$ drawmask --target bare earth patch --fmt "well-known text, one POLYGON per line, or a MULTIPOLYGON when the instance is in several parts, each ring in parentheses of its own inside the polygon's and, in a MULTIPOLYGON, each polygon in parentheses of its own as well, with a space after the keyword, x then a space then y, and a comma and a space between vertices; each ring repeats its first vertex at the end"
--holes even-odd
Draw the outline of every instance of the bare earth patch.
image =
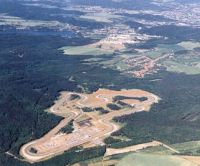
POLYGON ((151 93, 141 90, 134 89, 117 91, 105 89, 101 89, 91 94, 84 94, 69 92, 62 92, 61 95, 55 103, 48 111, 52 113, 65 118, 54 128, 41 138, 37 140, 28 143, 21 147, 20 154, 28 161, 32 163, 42 161, 54 156, 58 155, 71 148, 82 145, 89 147, 97 145, 103 145, 104 138, 108 136, 113 132, 119 129, 121 127, 111 121, 114 117, 119 116, 126 115, 137 112, 142 111, 148 111, 151 105, 159 101, 158 97, 151 93), (115 104, 113 98, 116 96, 120 96, 133 97, 132 104, 131 99, 127 100, 127 104, 131 104, 134 106, 126 107, 122 107, 118 110, 111 110, 108 106, 108 104, 115 104), (71 134, 63 133, 61 129, 67 125, 73 119, 73 126, 74 130, 71 134), (105 114, 101 114, 97 115, 96 111, 94 111, 98 106, 109 111, 105 114), (144 97, 148 99, 144 101, 135 100, 140 97, 144 97))

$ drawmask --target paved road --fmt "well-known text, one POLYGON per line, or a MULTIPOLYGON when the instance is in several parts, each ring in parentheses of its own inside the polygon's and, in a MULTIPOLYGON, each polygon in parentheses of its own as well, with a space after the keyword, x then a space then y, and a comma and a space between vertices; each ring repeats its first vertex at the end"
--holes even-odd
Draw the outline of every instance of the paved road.
MULTIPOLYGON (((30 162, 38 162, 44 160, 57 154, 59 154, 70 148, 86 143, 91 142, 96 139, 98 139, 109 135, 115 131, 119 130, 119 126, 110 121, 114 118, 113 117, 131 114, 137 112, 146 110, 145 109, 145 107, 141 104, 137 104, 133 109, 127 110, 114 111, 104 115, 100 116, 102 118, 97 121, 98 125, 101 125, 103 129, 100 131, 96 131, 92 132, 88 129, 94 129, 95 131, 95 127, 91 128, 87 129, 81 128, 70 135, 69 134, 68 142, 62 146, 56 147, 52 150, 41 153, 31 153, 30 151, 31 147, 34 147, 34 145, 45 143, 58 133, 60 129, 67 125, 72 119, 76 119, 85 113, 80 109, 77 109, 80 111, 70 111, 70 115, 62 120, 58 125, 51 130, 41 138, 39 139, 26 144, 20 149, 20 154, 26 159, 30 162)), ((61 99, 49 110, 53 113, 58 114, 59 110, 59 106, 63 104, 66 100, 67 99, 61 99)), ((76 102, 76 105, 81 107, 85 107, 87 106, 83 103, 88 100, 88 96, 78 94, 81 96, 81 99, 76 102)), ((153 103, 158 101, 158 100, 157 96, 152 95, 148 96, 148 100, 143 103, 149 105, 153 103)), ((106 95, 101 94, 94 97, 103 101, 108 103, 109 99, 104 96, 106 95)), ((67 98, 73 93, 68 93, 67 97, 65 98, 67 98)))

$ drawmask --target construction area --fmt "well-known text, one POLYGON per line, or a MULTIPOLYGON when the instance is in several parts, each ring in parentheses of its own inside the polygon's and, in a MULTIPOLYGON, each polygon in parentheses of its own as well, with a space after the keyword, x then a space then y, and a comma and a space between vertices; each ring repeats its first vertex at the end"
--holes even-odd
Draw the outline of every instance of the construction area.
POLYGON ((120 126, 111 121, 115 117, 126 115, 142 111, 148 111, 153 103, 156 103, 160 100, 157 96, 151 93, 141 90, 134 89, 117 91, 104 89, 100 89, 92 94, 85 94, 69 92, 62 92, 60 96, 53 106, 48 111, 64 118, 61 122, 40 139, 32 141, 22 146, 20 150, 20 154, 29 162, 33 163, 45 160, 62 153, 74 147, 81 146, 86 147, 90 147, 98 145, 104 145, 103 139, 108 136, 112 133, 118 130, 120 126), (65 132, 63 129, 70 124, 68 123, 72 123, 71 128, 74 129, 70 132, 65 132))

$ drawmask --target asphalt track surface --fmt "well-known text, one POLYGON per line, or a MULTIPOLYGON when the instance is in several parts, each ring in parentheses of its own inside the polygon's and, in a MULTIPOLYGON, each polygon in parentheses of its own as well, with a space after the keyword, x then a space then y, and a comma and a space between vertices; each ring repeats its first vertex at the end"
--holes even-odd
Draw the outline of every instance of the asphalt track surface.
MULTIPOLYGON (((86 143, 93 142, 100 139, 110 135, 110 134, 119 129, 119 126, 111 122, 112 118, 114 117, 131 114, 137 112, 143 111, 146 110, 145 105, 151 106, 150 105, 156 102, 158 102, 158 97, 152 94, 146 96, 148 99, 140 104, 136 104, 134 108, 129 110, 122 110, 111 112, 107 114, 100 116, 100 118, 94 122, 98 124, 98 126, 102 126, 100 129, 98 127, 84 128, 77 129, 70 135, 69 133, 69 137, 66 142, 67 143, 62 144, 62 146, 56 146, 52 149, 39 153, 33 153, 31 152, 31 148, 36 147, 39 145, 44 144, 48 141, 51 140, 56 137, 60 130, 68 124, 72 119, 76 120, 77 119, 84 114, 85 114, 81 109, 77 110, 76 109, 70 110, 68 110, 69 112, 68 116, 61 120, 59 124, 51 130, 41 138, 37 140, 32 141, 22 146, 20 150, 20 155, 24 157, 27 161, 31 163, 38 162, 45 160, 59 154, 61 154, 65 151, 73 147, 75 147, 86 143), (87 135, 84 133, 88 131, 87 135), (99 129, 100 131, 95 131, 99 129)), ((57 103, 55 105, 50 108, 50 112, 59 115, 60 107, 63 103, 68 101, 68 99, 72 93, 68 93, 66 97, 62 99, 59 99, 57 103)), ((79 94, 81 98, 81 99, 76 102, 76 106, 81 107, 88 107, 91 105, 85 105, 86 101, 88 100, 88 96, 81 94, 79 94)), ((100 94, 95 96, 96 100, 101 100, 100 103, 103 102, 109 102, 109 99, 105 97, 108 94, 100 94)), ((63 116, 62 114, 59 116, 63 116)))

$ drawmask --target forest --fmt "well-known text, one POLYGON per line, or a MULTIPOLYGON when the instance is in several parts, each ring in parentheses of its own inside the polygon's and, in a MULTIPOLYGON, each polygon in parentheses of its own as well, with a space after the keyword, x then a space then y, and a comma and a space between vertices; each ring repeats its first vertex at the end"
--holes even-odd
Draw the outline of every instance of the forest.
MULTIPOLYGON (((118 148, 145 142, 156 140, 169 144, 184 142, 194 140, 200 140, 200 75, 188 75, 181 73, 173 73, 162 70, 155 74, 149 75, 142 79, 134 78, 117 70, 106 68, 100 64, 87 64, 84 62, 93 56, 66 56, 58 49, 64 46, 87 45, 95 40, 78 35, 72 38, 68 37, 64 37, 58 32, 52 34, 46 33, 41 35, 34 33, 33 29, 27 32, 19 33, 7 26, 0 26, 0 103, 0 165, 5 166, 62 166, 104 155, 106 147, 113 147, 118 148), (59 96, 60 91, 71 91, 83 93, 92 93, 100 88, 104 88, 116 90, 127 89, 140 89, 149 91, 159 96, 161 99, 158 104, 153 105, 149 112, 141 112, 127 116, 115 117, 114 121, 124 124, 122 128, 114 133, 109 137, 105 139, 106 146, 100 146, 88 149, 83 149, 80 147, 74 148, 61 155, 44 162, 34 164, 30 164, 22 160, 18 153, 21 146, 27 142, 39 138, 59 123, 62 118, 48 113, 47 110, 59 96), (116 137, 122 135, 127 137, 127 141, 122 141, 116 137), (6 154, 8 151, 21 159, 16 159, 6 154), (8 33, 4 32, 8 29, 8 33)), ((73 13, 78 16, 84 13, 81 12, 53 9, 35 8, 31 10, 29 6, 24 7, 13 1, 1 0, 0 10, 1 12, 27 19, 35 20, 39 19, 47 21, 52 20, 58 20, 61 22, 68 22, 76 26, 81 26, 91 30, 105 26, 105 24, 88 21, 78 21, 74 18, 68 17, 56 17, 54 14, 58 12, 62 15, 69 15, 73 13)), ((168 36, 167 40, 158 39, 154 40, 153 39, 136 46, 138 48, 153 48, 159 43, 176 43, 183 40, 193 39, 198 41, 200 36, 199 29, 188 27, 178 27, 174 25, 164 26, 143 28, 139 33, 162 36, 168 36)), ((146 0, 135 0, 135 6, 130 6, 130 1, 125 2, 123 7, 132 9, 141 7, 144 9, 151 9, 155 7, 146 0), (144 6, 142 2, 146 2, 144 6)), ((118 3, 108 0, 96 1, 94 5, 121 7, 118 3)), ((125 97, 119 96, 115 99, 116 105, 107 105, 112 109, 116 111, 120 108, 116 106, 125 104, 120 101, 125 97)), ((135 18, 143 18, 155 20, 162 18, 149 15, 138 16, 134 15, 135 18)), ((133 21, 128 21, 125 23, 133 28, 137 28, 142 25, 133 21)), ((73 129, 70 123, 66 128, 63 128, 63 132, 71 132, 73 129)), ((101 56, 102 60, 112 59, 117 54, 109 56, 101 56)), ((95 109, 103 114, 109 112, 101 107, 95 109)), ((90 0, 82 2, 84 4, 90 4, 94 2, 90 0)), ((85 107, 85 112, 95 111, 85 107)), ((80 97, 73 95, 71 101, 80 97)), ((81 3, 80 0, 74 0, 74 3, 81 3)), ((146 98, 138 98, 143 102, 146 98)), ((47 29, 40 30, 43 31, 51 31, 47 29)))
POLYGON ((0 165, 13 166, 23 164, 21 161, 15 160, 4 153, 8 151, 16 156, 20 157, 18 153, 20 147, 27 142, 39 138, 56 125, 57 125, 61 118, 51 114, 46 111, 58 97, 60 92, 65 90, 68 91, 82 92, 83 89, 89 93, 95 91, 101 87, 109 88, 111 82, 123 84, 124 80, 131 80, 133 79, 122 75, 117 71, 106 69, 98 65, 85 65, 82 61, 89 56, 82 57, 78 56, 74 57, 64 56, 58 48, 68 45, 87 43, 91 42, 91 40, 87 38, 65 38, 58 36, 44 36, 21 34, 16 34, 0 34, 0 44, 1 42, 0 57, 0 107, 1 111, 0 118, 0 165), (108 75, 112 75, 116 78, 112 80, 108 80, 108 75), (87 71, 88 75, 86 76, 81 72, 87 71), (74 81, 69 80, 73 77, 74 81))

